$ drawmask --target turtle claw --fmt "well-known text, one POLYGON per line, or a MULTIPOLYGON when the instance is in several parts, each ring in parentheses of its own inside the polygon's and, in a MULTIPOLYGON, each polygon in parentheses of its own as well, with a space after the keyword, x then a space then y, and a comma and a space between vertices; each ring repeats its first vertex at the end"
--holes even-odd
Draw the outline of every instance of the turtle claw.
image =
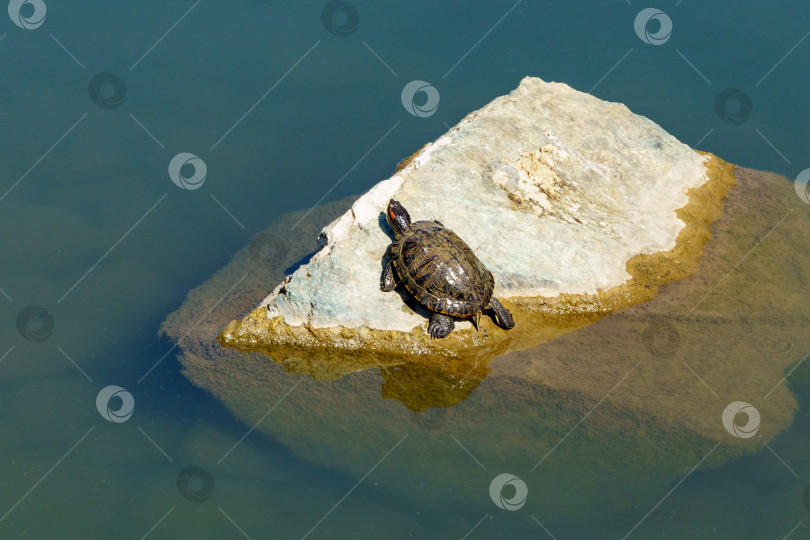
POLYGON ((490 301, 489 307, 494 311, 496 324, 502 328, 507 329, 511 329, 516 325, 511 314, 494 296, 490 301))
POLYGON ((386 292, 390 292, 394 290, 396 286, 396 282, 394 276, 394 265, 392 261, 389 261, 381 277, 380 283, 380 287, 381 291, 386 292))
POLYGON ((449 335, 454 330, 454 322, 451 316, 438 313, 433 313, 431 316, 428 328, 428 332, 431 337, 438 338, 443 338, 449 335))

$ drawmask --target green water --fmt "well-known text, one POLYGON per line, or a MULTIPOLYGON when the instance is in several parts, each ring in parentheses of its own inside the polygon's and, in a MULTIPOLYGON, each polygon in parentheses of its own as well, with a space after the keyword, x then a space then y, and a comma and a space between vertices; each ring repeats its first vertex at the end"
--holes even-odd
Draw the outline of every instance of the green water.
MULTIPOLYGON (((0 538, 341 538, 544 538, 660 538, 806 538, 810 506, 801 499, 810 481, 808 368, 803 365, 789 379, 801 405, 793 425, 764 451, 718 468, 681 473, 654 487, 650 500, 607 510, 593 504, 576 467, 570 468, 570 488, 559 501, 582 500, 581 508, 555 506, 555 494, 543 493, 543 512, 502 511, 489 498, 488 485, 500 471, 479 467, 460 452, 458 472, 480 487, 480 501, 456 500, 417 482, 388 485, 375 481, 375 472, 409 465, 408 441, 437 435, 417 428, 383 461, 365 478, 301 460, 295 450, 251 429, 181 375, 169 342, 157 338, 160 322, 253 236, 282 214, 360 193, 389 175, 395 163, 486 102, 513 89, 525 74, 562 82, 650 117, 683 142, 741 165, 778 172, 792 179, 810 165, 807 150, 810 9, 800 0, 779 3, 667 1, 658 6, 673 22, 672 36, 660 46, 643 42, 632 26, 643 6, 635 2, 359 2, 335 10, 329 30, 322 21, 327 2, 63 2, 45 1, 48 11, 40 27, 37 1, 20 5, 21 20, 0 14, 0 284, 0 418, 4 431, 0 444, 0 538), (132 417, 121 423, 105 421, 96 406, 97 393, 111 384, 125 388, 135 398, 132 417), (412 79, 430 82, 441 96, 438 110, 421 118, 407 112, 400 93, 412 79), (200 189, 181 189, 170 180, 169 162, 183 151, 203 160, 208 173, 200 189), (50 314, 17 321, 27 306, 40 306, 50 314), (739 89, 732 101, 717 99, 727 87, 739 89), (179 476, 186 466, 203 466, 205 472, 179 476), (226 461, 213 466, 236 443, 226 461)), ((589 459, 596 443, 573 432, 559 451, 589 459)), ((544 490, 542 472, 521 475, 531 496, 544 490)), ((581 416, 562 412, 563 435, 581 416)), ((534 456, 556 443, 556 439, 525 450, 534 456)), ((187 165, 181 172, 187 179, 200 170, 187 165)), ((281 405, 273 414, 296 415, 281 405)), ((446 435, 437 445, 456 447, 446 435)))

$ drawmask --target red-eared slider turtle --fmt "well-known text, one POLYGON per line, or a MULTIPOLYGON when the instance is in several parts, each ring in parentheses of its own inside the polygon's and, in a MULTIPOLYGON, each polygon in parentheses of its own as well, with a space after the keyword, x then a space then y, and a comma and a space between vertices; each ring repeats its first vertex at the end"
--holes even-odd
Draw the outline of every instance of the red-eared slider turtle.
POLYGON ((510 312, 493 297, 494 280, 492 275, 460 237, 437 221, 420 221, 412 223, 409 214, 399 202, 391 199, 387 208, 386 219, 393 229, 395 238, 389 249, 390 260, 386 266, 381 279, 381 291, 393 291, 398 282, 402 282, 416 300, 432 311, 427 332, 433 337, 446 337, 454 328, 454 317, 471 318, 477 330, 482 311, 489 309, 493 311, 495 322, 506 330, 515 326, 510 312))

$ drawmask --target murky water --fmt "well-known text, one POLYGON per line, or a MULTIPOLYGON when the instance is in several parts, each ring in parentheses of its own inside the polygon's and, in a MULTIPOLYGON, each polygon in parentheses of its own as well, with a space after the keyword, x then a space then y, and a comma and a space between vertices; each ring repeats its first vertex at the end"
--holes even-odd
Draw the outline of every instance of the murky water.
MULTIPOLYGON (((755 2, 668 2, 633 25, 643 6, 626 2, 369 2, 221 3, 209 2, 114 4, 15 0, 0 21, 0 253, 0 299, 5 323, 0 328, 0 406, 3 483, 0 493, 1 538, 256 538, 557 537, 806 537, 810 507, 808 367, 803 363, 787 378, 799 404, 793 424, 760 451, 721 465, 691 470, 713 445, 690 448, 696 458, 662 474, 649 456, 666 450, 679 440, 645 426, 600 438, 582 426, 589 422, 606 429, 617 418, 601 407, 582 419, 596 400, 558 410, 528 407, 557 428, 539 432, 534 445, 511 437, 508 421, 497 434, 510 455, 527 455, 514 466, 476 451, 478 444, 455 430, 424 428, 395 400, 360 400, 374 372, 349 377, 339 386, 275 370, 287 391, 302 382, 255 430, 209 393, 196 388, 182 375, 171 342, 156 337, 161 321, 251 239, 283 214, 359 194, 389 174, 396 162, 435 138, 469 112, 514 88, 525 74, 562 82, 650 117, 684 142, 748 167, 774 171, 793 179, 807 166, 809 11, 799 0, 772 5, 755 2), (293 423, 307 405, 292 398, 299 395, 358 398, 323 419, 329 438, 315 451, 289 444, 296 437, 267 435, 293 423), (363 428, 362 404, 392 411, 392 428, 372 457, 353 451, 353 430, 363 428), (437 456, 457 455, 457 463, 445 471, 455 492, 407 471, 432 470, 431 445, 437 456), (490 497, 492 482, 501 473, 516 474, 520 481, 501 479, 505 498, 519 500, 521 481, 528 490, 526 508, 499 507, 490 497), (432 84, 440 103, 403 102, 402 90, 414 79, 432 84), (534 472, 525 472, 565 435, 558 454, 534 472), (629 456, 601 445, 645 449, 629 456)), ((494 386, 486 381, 460 408, 475 416, 494 386)), ((763 362, 807 340, 794 334, 764 349, 763 362)), ((267 395, 267 410, 284 395, 267 395)))

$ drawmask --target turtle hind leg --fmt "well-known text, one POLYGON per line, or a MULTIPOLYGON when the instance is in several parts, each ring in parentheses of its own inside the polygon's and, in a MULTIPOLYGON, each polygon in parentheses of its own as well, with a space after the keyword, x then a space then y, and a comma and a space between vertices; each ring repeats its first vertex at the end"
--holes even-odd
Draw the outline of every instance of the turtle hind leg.
POLYGON ((386 292, 390 292, 394 290, 396 286, 396 281, 394 275, 394 266, 393 261, 389 261, 384 270, 380 282, 380 287, 381 291, 386 292))
POLYGON ((514 327, 515 323, 511 314, 496 298, 492 298, 488 307, 494 311, 496 324, 505 329, 510 329, 514 327))
POLYGON ((450 316, 435 312, 431 315, 428 330, 429 335, 435 338, 443 338, 449 335, 454 328, 454 319, 450 316))

